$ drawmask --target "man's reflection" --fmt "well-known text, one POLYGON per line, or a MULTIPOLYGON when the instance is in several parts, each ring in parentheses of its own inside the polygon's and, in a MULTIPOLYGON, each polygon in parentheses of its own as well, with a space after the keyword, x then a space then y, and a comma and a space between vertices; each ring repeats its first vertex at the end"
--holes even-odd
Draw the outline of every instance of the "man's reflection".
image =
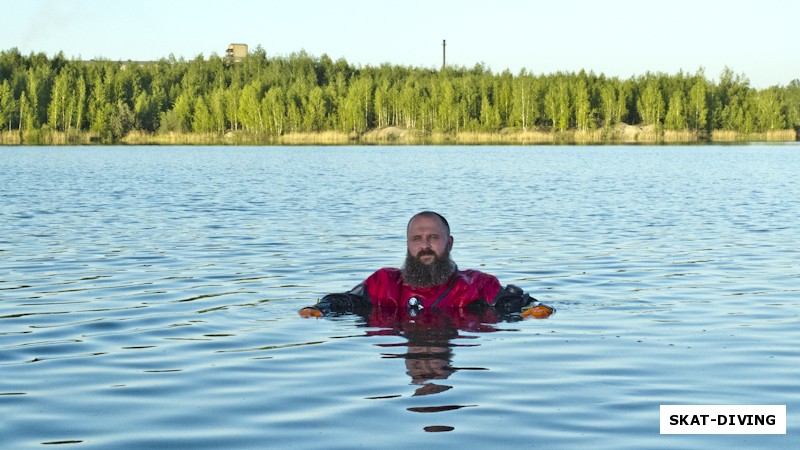
POLYGON ((451 385, 441 383, 458 370, 488 370, 483 368, 461 368, 453 366, 453 348, 458 347, 472 347, 480 344, 461 343, 456 341, 477 339, 477 336, 465 335, 460 331, 475 332, 494 332, 499 330, 495 325, 499 320, 492 310, 481 313, 475 313, 456 308, 428 309, 412 314, 406 311, 389 311, 375 307, 365 319, 367 326, 380 329, 366 333, 370 335, 395 335, 404 337, 408 342, 393 344, 377 344, 382 347, 404 347, 405 353, 384 353, 383 357, 405 359, 406 372, 409 376, 413 385, 419 386, 413 395, 420 396, 439 393, 451 389, 451 385))

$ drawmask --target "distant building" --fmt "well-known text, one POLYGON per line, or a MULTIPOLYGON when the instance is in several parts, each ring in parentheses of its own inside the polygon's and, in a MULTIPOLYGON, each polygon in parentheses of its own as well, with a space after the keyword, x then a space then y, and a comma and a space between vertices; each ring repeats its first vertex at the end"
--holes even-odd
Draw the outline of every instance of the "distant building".
POLYGON ((228 47, 226 51, 226 58, 231 61, 238 62, 245 58, 248 54, 248 48, 247 44, 235 43, 231 43, 228 47))

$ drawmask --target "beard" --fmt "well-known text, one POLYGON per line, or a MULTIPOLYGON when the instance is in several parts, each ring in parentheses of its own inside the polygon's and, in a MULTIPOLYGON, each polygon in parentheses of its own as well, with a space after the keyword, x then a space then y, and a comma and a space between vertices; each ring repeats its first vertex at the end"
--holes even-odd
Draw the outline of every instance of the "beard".
POLYGON ((442 285, 448 280, 457 269, 457 267, 450 257, 449 251, 445 252, 441 257, 431 250, 421 250, 416 257, 407 252, 406 260, 401 270, 404 281, 411 286, 424 288, 442 285), (431 255, 435 257, 431 264, 425 264, 419 259, 426 255, 431 255))

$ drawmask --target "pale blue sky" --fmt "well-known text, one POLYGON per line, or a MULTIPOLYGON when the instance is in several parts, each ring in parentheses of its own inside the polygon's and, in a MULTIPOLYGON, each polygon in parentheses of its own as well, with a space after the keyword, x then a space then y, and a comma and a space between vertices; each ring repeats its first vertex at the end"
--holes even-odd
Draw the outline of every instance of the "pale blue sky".
POLYGON ((719 1, 697 0, 648 1, 644 0, 585 0, 541 1, 499 0, 481 1, 459 0, 340 1, 298 0, 275 2, 251 0, 0 0, 3 17, 0 33, 0 51, 16 47, 25 54, 34 51, 54 55, 61 49, 68 58, 126 60, 151 60, 173 55, 187 59, 223 53, 231 41, 263 46, 268 55, 286 55, 303 49, 315 57, 325 53, 335 60, 342 57, 352 64, 371 65, 387 63, 435 68, 441 64, 441 41, 447 39, 448 63, 471 67, 480 61, 496 72, 509 69, 516 74, 522 67, 535 74, 584 70, 625 78, 647 72, 693 73, 703 66, 707 77, 715 81, 725 66, 748 77, 755 88, 784 85, 800 77, 800 33, 796 22, 800 14, 800 0, 719 1))

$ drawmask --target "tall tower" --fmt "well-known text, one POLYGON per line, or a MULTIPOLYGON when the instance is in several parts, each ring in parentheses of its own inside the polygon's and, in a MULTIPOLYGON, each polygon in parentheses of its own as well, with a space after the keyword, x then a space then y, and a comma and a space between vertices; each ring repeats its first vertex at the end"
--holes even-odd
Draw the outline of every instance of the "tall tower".
POLYGON ((442 53, 442 69, 444 69, 446 65, 446 50, 445 52, 446 44, 446 40, 443 40, 442 45, 443 48, 442 53))

